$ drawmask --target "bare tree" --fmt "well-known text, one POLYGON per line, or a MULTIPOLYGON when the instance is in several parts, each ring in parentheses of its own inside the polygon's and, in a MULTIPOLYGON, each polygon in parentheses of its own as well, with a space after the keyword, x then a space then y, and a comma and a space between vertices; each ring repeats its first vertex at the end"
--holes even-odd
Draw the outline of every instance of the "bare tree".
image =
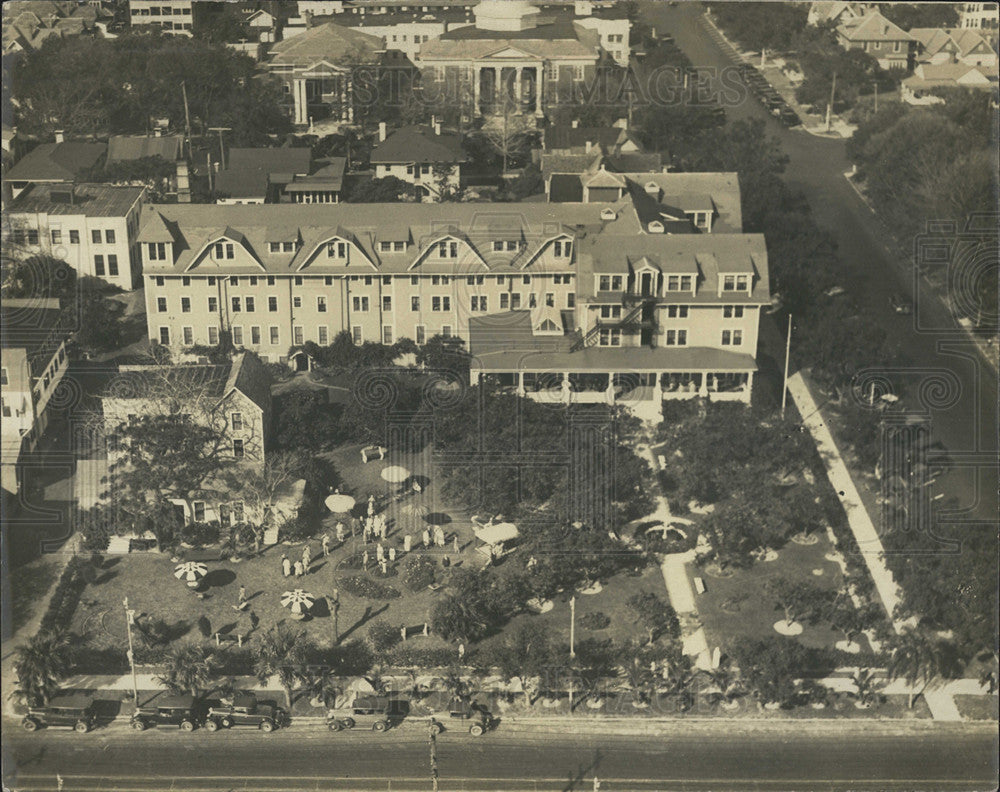
POLYGON ((508 94, 504 86, 500 86, 501 93, 500 104, 500 112, 486 121, 480 133, 489 144, 503 159, 503 176, 507 174, 510 157, 523 151, 534 129, 534 123, 531 117, 519 114, 516 103, 508 94))

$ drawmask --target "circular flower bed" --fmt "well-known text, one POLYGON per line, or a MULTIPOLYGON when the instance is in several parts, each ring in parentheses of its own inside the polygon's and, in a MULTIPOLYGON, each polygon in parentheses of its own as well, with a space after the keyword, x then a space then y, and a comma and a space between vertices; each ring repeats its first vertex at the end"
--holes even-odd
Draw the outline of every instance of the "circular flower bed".
POLYGON ((604 613, 599 611, 585 614, 578 619, 579 626, 585 629, 596 630, 601 630, 607 628, 611 622, 611 618, 604 613))
POLYGON ((362 576, 342 577, 338 582, 339 588, 349 593, 362 598, 384 600, 399 598, 402 594, 395 588, 362 576))

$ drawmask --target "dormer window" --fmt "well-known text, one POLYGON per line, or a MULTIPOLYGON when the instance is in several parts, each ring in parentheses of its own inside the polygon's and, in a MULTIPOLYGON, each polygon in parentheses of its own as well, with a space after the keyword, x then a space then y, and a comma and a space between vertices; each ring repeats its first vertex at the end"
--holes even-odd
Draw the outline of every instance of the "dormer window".
POLYGON ((438 243, 438 256, 441 258, 457 258, 457 242, 453 241, 443 241, 438 243))
POLYGON ((214 257, 217 259, 223 259, 232 260, 235 256, 233 243, 226 243, 220 242, 215 244, 214 249, 214 257))
POLYGON ((750 275, 725 275, 723 279, 723 291, 726 292, 740 291, 745 292, 749 291, 750 275))
POLYGON ((155 242, 153 243, 148 243, 148 257, 150 261, 161 261, 166 259, 165 247, 165 243, 161 242, 155 242))
POLYGON ((568 258, 571 254, 571 242, 568 240, 556 240, 553 244, 553 255, 558 258, 568 258))
POLYGON ((343 241, 336 241, 327 244, 327 258, 334 258, 343 259, 347 258, 347 243, 343 241))
POLYGON ((622 291, 624 284, 624 276, 620 275, 601 275, 599 278, 599 291, 622 291))
POLYGON ((664 226, 662 222, 658 221, 653 221, 648 224, 648 229, 650 233, 655 233, 660 234, 664 233, 664 226))
POLYGON ((669 275, 667 278, 667 291, 675 292, 679 291, 690 292, 693 290, 693 275, 669 275))

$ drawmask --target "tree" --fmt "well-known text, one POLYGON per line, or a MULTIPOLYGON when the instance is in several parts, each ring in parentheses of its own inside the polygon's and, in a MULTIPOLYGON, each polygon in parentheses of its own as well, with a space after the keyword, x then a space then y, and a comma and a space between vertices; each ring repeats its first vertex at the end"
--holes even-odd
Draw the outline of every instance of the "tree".
POLYGON ((520 683, 526 705, 530 707, 534 702, 534 695, 537 691, 536 680, 553 661, 553 649, 548 630, 540 624, 530 621, 517 624, 497 639, 484 646, 477 656, 477 663, 485 670, 497 669, 505 680, 515 679, 520 683))
POLYGON ((783 611, 786 625, 813 617, 822 612, 823 604, 829 601, 829 592, 824 591, 811 584, 792 581, 787 578, 779 576, 769 579, 765 585, 765 589, 774 600, 777 608, 783 611))
POLYGON ((14 658, 14 673, 17 679, 17 692, 29 706, 41 705, 47 706, 54 695, 58 692, 61 681, 69 674, 72 643, 69 635, 64 632, 41 632, 32 637, 27 643, 17 648, 14 658))
POLYGON ((744 695, 746 691, 733 666, 728 659, 715 668, 705 669, 700 672, 708 680, 708 686, 702 691, 708 698, 711 703, 718 702, 728 705, 744 695))
POLYGON ((275 675, 285 692, 287 708, 291 709, 293 702, 293 691, 296 683, 305 680, 305 671, 312 645, 305 633, 291 628, 284 619, 261 635, 259 644, 254 651, 254 673, 262 684, 275 675))
POLYGON ((346 198, 347 202, 356 203, 388 203, 415 200, 414 186, 394 176, 358 181, 346 198))
POLYGON ((175 648, 169 651, 164 658, 165 674, 156 678, 175 694, 189 694, 197 698, 210 685, 219 665, 217 656, 207 648, 200 646, 186 646, 175 648))
POLYGON ((876 677, 874 673, 871 669, 863 668, 858 668, 852 676, 851 680, 855 687, 855 691, 849 694, 856 699, 858 703, 864 706, 870 706, 879 701, 881 697, 876 677))
POLYGON ((924 629, 918 627, 904 631, 892 639, 890 661, 888 667, 888 675, 890 679, 903 679, 910 687, 908 694, 908 708, 912 708, 916 700, 934 678, 954 669, 954 647, 944 640, 924 629))
POLYGON ((843 587, 832 599, 825 615, 833 628, 843 634, 845 643, 849 646, 856 643, 855 639, 866 631, 875 627, 881 620, 880 606, 870 602, 863 602, 860 606, 856 606, 847 588, 843 587))
POLYGON ((304 452, 282 451, 269 454, 263 467, 238 470, 227 470, 225 476, 227 487, 231 492, 238 493, 250 511, 261 516, 261 525, 267 524, 268 518, 273 523, 276 505, 289 491, 291 485, 302 478, 308 466, 308 458, 304 452))
POLYGON ((954 5, 945 3, 886 3, 879 6, 881 14, 905 31, 909 31, 914 28, 947 28, 956 27, 958 23, 958 14, 954 5))
POLYGON ((367 638, 369 643, 376 654, 383 655, 393 648, 402 639, 400 626, 390 624, 384 621, 379 620, 371 624, 368 629, 367 638))
POLYGON ((680 633, 680 624, 676 613, 671 605, 665 602, 656 594, 652 592, 645 591, 631 596, 627 601, 627 605, 634 615, 636 621, 640 623, 647 632, 647 643, 651 644, 662 634, 666 634, 672 637, 677 637, 680 633))
POLYGON ((776 50, 786 50, 791 46, 794 35, 806 26, 807 18, 807 9, 796 5, 777 5, 766 2, 749 2, 733 3, 721 2, 711 4, 711 11, 718 25, 732 38, 747 49, 759 51, 763 49, 776 50))
POLYGON ((275 442, 278 447, 293 452, 298 448, 315 452, 339 441, 340 436, 336 418, 337 409, 329 403, 328 393, 327 389, 301 388, 289 388, 275 398, 275 442))
POLYGON ((510 99, 505 86, 497 86, 502 94, 500 112, 489 117, 478 134, 500 157, 502 162, 502 175, 506 177, 510 161, 524 153, 534 134, 534 121, 527 116, 518 115, 515 103, 510 99))
POLYGON ((733 658, 740 670, 742 679, 752 691, 757 699, 765 703, 776 702, 786 706, 791 704, 799 694, 793 681, 809 667, 810 654, 801 644, 790 638, 775 636, 763 639, 739 638, 731 644, 728 654, 733 658))

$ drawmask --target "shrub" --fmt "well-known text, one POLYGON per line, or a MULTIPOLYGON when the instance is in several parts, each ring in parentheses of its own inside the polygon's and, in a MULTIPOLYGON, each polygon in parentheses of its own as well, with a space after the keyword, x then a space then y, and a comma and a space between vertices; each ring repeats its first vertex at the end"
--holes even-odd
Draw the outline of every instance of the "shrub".
POLYGON ((579 620, 580 626, 585 629, 596 630, 606 629, 610 625, 611 619, 604 612, 593 612, 584 615, 579 620))
MULTIPOLYGON (((120 674, 127 673, 129 669, 125 648, 98 648, 87 646, 78 646, 73 650, 72 657, 74 674, 120 674)), ((137 646, 136 653, 136 662, 141 663, 153 662, 163 655, 161 649, 154 653, 137 646)))
POLYGON ((68 628, 87 583, 88 575, 93 579, 93 566, 89 560, 76 555, 69 561, 62 574, 40 623, 39 632, 58 632, 68 628))
POLYGON ((181 541, 188 544, 196 546, 211 544, 218 542, 220 537, 220 526, 218 522, 208 523, 193 522, 181 528, 181 541))
POLYGON ((369 628, 367 637, 369 643, 374 651, 379 654, 384 654, 390 650, 402 640, 401 632, 401 628, 380 620, 372 624, 369 628))
POLYGON ((362 576, 354 576, 339 579, 339 585, 342 590, 359 597, 370 599, 386 600, 399 598, 401 594, 397 589, 362 576))
POLYGON ((409 558, 404 565, 403 582, 411 591, 416 592, 424 589, 435 582, 436 564, 432 558, 422 555, 409 558))
MULTIPOLYGON (((457 655, 455 649, 444 647, 423 647, 414 645, 410 643, 405 643, 396 646, 389 654, 387 659, 392 665, 401 666, 410 666, 422 668, 446 667, 455 663, 457 655)), ((467 652, 466 658, 470 657, 467 652)))
POLYGON ((284 540, 301 540, 310 538, 315 533, 315 527, 313 522, 303 515, 287 518, 279 527, 279 536, 284 540))
POLYGON ((266 363, 265 367, 273 381, 278 383, 290 380, 293 376, 293 372, 288 365, 281 363, 266 363))

